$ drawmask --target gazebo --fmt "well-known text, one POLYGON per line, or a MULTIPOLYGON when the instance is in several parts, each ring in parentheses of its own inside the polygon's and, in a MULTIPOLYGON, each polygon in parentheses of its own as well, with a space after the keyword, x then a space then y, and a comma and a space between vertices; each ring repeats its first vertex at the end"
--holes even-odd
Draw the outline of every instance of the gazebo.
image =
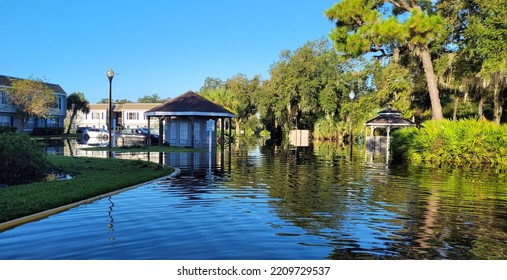
POLYGON ((366 122, 366 127, 367 127, 365 135, 366 141, 366 147, 374 151, 377 143, 381 145, 385 144, 387 154, 389 153, 390 133, 392 129, 410 126, 415 126, 415 123, 409 120, 405 119, 401 117, 401 112, 397 110, 387 107, 387 109, 378 112, 378 116, 366 122), (387 132, 387 136, 375 136, 374 131, 378 128, 385 128, 387 132), (368 133, 368 126, 370 129, 370 136, 368 133))
POLYGON ((221 126, 221 143, 224 144, 224 134, 225 122, 228 121, 229 136, 231 133, 231 119, 236 116, 224 108, 208 100, 192 91, 189 91, 163 104, 149 110, 144 114, 148 122, 148 131, 150 128, 150 118, 159 118, 159 135, 160 139, 159 144, 167 143, 171 146, 180 147, 205 148, 209 146, 208 131, 210 122, 207 121, 213 120, 212 135, 211 139, 213 147, 216 147, 216 124, 219 119, 221 126))

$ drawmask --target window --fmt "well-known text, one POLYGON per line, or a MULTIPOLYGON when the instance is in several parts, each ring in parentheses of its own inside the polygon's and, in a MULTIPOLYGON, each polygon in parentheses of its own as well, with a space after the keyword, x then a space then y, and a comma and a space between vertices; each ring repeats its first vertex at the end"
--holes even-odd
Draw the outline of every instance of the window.
POLYGON ((62 96, 58 96, 58 108, 61 110, 63 110, 64 102, 64 98, 62 96))
POLYGON ((50 118, 49 117, 46 121, 46 127, 58 127, 59 122, 58 118, 54 117, 50 118))
POLYGON ((98 112, 92 112, 92 120, 95 119, 100 119, 100 113, 98 112))
POLYGON ((0 116, 0 127, 3 126, 11 126, 11 116, 0 116))
POLYGON ((188 139, 188 123, 184 122, 181 122, 180 125, 180 133, 179 138, 180 140, 180 144, 186 144, 188 139))
POLYGON ((33 117, 29 117, 25 125, 25 130, 33 130, 35 122, 34 118, 33 117))
POLYGON ((130 120, 139 120, 139 112, 128 112, 127 115, 127 119, 130 120))
POLYGON ((11 102, 9 96, 2 91, 0 91, 0 104, 4 104, 11 105, 11 102))
POLYGON ((199 122, 195 123, 194 124, 194 143, 196 144, 200 144, 201 137, 200 132, 200 127, 201 123, 197 123, 199 122))
POLYGON ((59 101, 60 101, 57 95, 55 93, 54 98, 55 99, 51 100, 51 101, 48 105, 48 107, 56 109, 60 108, 59 107, 59 101))
POLYGON ((176 144, 176 123, 174 122, 170 121, 168 122, 170 127, 169 132, 169 143, 172 144, 176 144))

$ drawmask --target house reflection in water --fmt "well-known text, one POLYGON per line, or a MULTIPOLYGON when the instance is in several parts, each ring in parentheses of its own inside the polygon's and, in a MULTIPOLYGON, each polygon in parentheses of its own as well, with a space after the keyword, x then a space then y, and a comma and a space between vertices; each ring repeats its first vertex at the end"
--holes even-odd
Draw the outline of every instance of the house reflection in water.
POLYGON ((208 151, 178 152, 156 153, 145 153, 148 158, 146 160, 168 166, 172 166, 181 169, 181 176, 189 176, 198 178, 205 177, 214 173, 224 174, 222 173, 231 171, 231 155, 230 151, 226 153, 222 152, 218 152, 220 159, 217 158, 217 152, 213 150, 210 154, 208 151))

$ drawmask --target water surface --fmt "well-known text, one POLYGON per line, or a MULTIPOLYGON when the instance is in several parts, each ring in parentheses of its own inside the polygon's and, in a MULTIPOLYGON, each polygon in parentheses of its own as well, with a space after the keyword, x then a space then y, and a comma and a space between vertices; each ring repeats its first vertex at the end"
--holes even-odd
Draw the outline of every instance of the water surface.
POLYGON ((286 151, 276 148, 243 148, 213 159, 212 167, 208 166, 208 158, 201 153, 164 155, 159 160, 151 156, 150 160, 170 163, 176 160, 184 172, 179 178, 155 182, 21 226, 0 233, 0 259, 507 259, 507 182, 505 174, 487 170, 447 170, 436 168, 399 166, 381 159, 376 160, 357 152, 352 162, 348 156, 348 152, 325 146, 286 151))

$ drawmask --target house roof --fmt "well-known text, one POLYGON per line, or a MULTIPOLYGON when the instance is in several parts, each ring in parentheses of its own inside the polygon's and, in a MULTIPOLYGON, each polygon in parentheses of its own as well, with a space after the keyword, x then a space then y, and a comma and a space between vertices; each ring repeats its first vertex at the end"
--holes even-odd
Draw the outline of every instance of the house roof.
POLYGON ((377 117, 370 120, 366 122, 366 126, 381 126, 385 127, 390 126, 390 127, 401 126, 414 126, 415 124, 409 120, 405 119, 401 117, 401 112, 397 110, 394 110, 389 107, 388 108, 379 112, 377 117))
MULTIPOLYGON (((12 85, 12 80, 26 80, 24 79, 13 77, 2 75, 0 75, 0 86, 4 86, 11 87, 12 85)), ((67 93, 62 89, 60 85, 57 84, 47 83, 44 82, 45 86, 46 85, 56 93, 60 93, 65 94, 67 93)))
MULTIPOLYGON (((112 103, 113 111, 115 112, 119 112, 127 110, 148 110, 160 105, 162 104, 160 103, 128 103, 116 104, 112 103)), ((108 103, 96 103, 92 104, 89 104, 90 110, 107 110, 108 106, 108 103)))
POLYGON ((115 104, 114 111, 134 110, 148 110, 154 108, 154 107, 162 105, 162 103, 125 103, 123 104, 115 104))
POLYGON ((108 106, 108 104, 106 103, 98 103, 94 104, 89 104, 90 111, 91 110, 107 110, 108 106))
POLYGON ((147 116, 198 116, 221 117, 228 117, 232 118, 236 116, 224 108, 212 102, 192 91, 189 91, 184 94, 172 99, 165 103, 149 110, 144 114, 147 116))

